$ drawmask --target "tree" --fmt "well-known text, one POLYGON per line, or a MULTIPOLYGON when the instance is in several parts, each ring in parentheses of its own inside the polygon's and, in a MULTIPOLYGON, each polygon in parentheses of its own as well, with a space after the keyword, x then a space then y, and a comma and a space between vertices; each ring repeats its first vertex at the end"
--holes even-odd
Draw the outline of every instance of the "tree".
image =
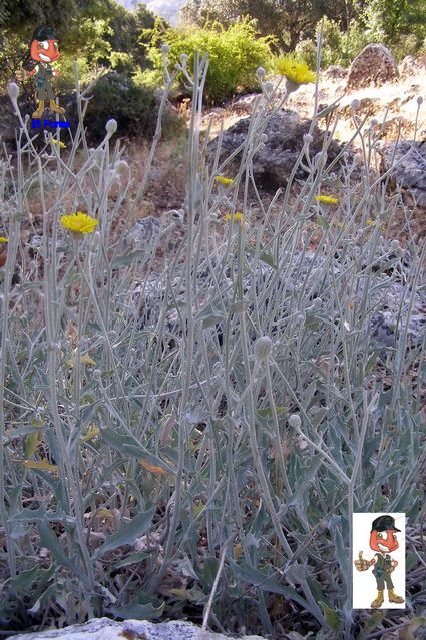
POLYGON ((357 4, 352 0, 187 0, 181 11, 182 19, 187 22, 194 22, 202 26, 206 21, 216 20, 227 26, 242 16, 247 15, 256 20, 256 25, 259 33, 263 36, 271 34, 276 37, 280 48, 286 51, 293 51, 300 40, 314 36, 316 23, 324 16, 337 21, 343 28, 347 28, 351 21, 357 14, 357 4))
POLYGON ((133 64, 142 67, 146 67, 146 59, 143 45, 139 39, 141 32, 145 29, 151 29, 154 27, 155 17, 153 13, 146 9, 145 5, 138 4, 135 11, 129 11, 124 7, 120 5, 116 5, 110 19, 109 25, 113 32, 106 37, 113 51, 128 54, 133 64))
POLYGON ((424 39, 426 35, 426 5, 424 0, 371 0, 365 8, 362 15, 366 28, 372 29, 383 35, 383 39, 389 44, 398 43, 404 35, 417 35, 419 39, 424 39))
POLYGON ((55 29, 58 37, 61 54, 61 58, 58 63, 61 73, 59 85, 73 84, 72 60, 78 60, 81 68, 87 71, 99 65, 110 66, 113 53, 126 55, 133 65, 143 65, 145 51, 139 41, 139 34, 144 28, 153 27, 155 17, 142 5, 138 5, 135 12, 130 12, 113 0, 34 0, 30 3, 26 0, 0 0, 3 4, 0 14, 2 21, 0 25, 0 89, 4 94, 8 82, 13 79, 15 73, 28 51, 29 39, 36 26, 49 25, 55 29))

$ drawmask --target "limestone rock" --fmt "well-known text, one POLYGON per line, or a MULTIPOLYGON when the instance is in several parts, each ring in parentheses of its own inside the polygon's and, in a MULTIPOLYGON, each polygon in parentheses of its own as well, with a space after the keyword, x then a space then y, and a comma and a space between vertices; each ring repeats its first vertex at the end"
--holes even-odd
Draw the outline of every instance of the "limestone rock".
POLYGON ((347 89, 358 89, 372 85, 377 85, 395 80, 399 77, 398 67, 389 49, 382 44, 368 44, 353 61, 349 69, 347 83, 347 89))
POLYGON ((381 157, 381 172, 387 172, 390 168, 390 177, 395 183, 408 193, 419 207, 426 208, 426 141, 415 142, 415 141, 406 140, 404 141, 382 143, 379 149, 379 153, 381 157))
MULTIPOLYGON (((122 640, 126 638, 134 640, 226 640, 229 636, 208 631, 203 631, 198 627, 186 621, 173 621, 165 623, 154 623, 146 621, 131 620, 116 622, 104 617, 104 618, 93 619, 86 623, 72 626, 62 629, 16 635, 13 640, 122 640)), ((259 636, 244 636, 244 640, 264 640, 259 636)))
POLYGON ((403 78, 411 75, 415 75, 421 71, 426 72, 426 56, 420 56, 418 59, 411 55, 404 57, 398 68, 400 74, 403 78))
MULTIPOLYGON (((275 189, 286 185, 289 177, 295 165, 304 143, 303 136, 308 133, 311 126, 311 120, 302 120, 297 112, 286 109, 280 109, 276 112, 267 116, 261 131, 269 137, 262 147, 253 155, 253 168, 255 178, 259 180, 263 187, 275 189)), ((242 118, 227 130, 223 136, 221 155, 222 160, 231 154, 246 140, 250 122, 250 117, 242 118)), ((322 151, 325 134, 316 125, 312 132, 313 140, 309 146, 309 155, 312 160, 318 152, 322 151)), ((327 165, 342 151, 342 145, 333 139, 327 149, 327 165)), ((209 154, 215 155, 219 138, 214 138, 208 145, 209 154)), ((295 178, 302 180, 307 177, 308 172, 299 165, 295 178)), ((241 157, 241 153, 236 156, 235 162, 239 164, 241 157)))

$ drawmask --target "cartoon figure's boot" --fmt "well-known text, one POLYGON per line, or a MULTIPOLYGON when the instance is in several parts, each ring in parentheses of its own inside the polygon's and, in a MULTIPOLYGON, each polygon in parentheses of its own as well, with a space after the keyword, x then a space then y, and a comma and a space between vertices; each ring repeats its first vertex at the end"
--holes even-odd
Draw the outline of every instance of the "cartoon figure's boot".
POLYGON ((383 594, 385 592, 381 591, 379 591, 378 590, 376 599, 371 603, 371 608, 380 608, 384 601, 383 594))
POLYGON ((50 110, 55 113, 61 114, 62 116, 65 112, 65 109, 57 105, 54 100, 50 100, 50 110))
POLYGON ((395 603, 399 604, 404 603, 404 599, 394 593, 393 589, 389 589, 388 592, 388 599, 390 603, 395 603))
POLYGON ((39 119, 41 118, 44 112, 44 104, 45 104, 43 100, 39 100, 37 110, 32 114, 32 118, 39 119))

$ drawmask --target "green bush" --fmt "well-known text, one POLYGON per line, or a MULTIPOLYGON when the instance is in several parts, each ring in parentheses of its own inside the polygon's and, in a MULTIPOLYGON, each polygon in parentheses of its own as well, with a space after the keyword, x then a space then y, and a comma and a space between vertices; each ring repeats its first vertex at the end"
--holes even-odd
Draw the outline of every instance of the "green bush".
MULTIPOLYGON (((322 22, 323 28, 323 46, 321 52, 321 67, 325 69, 332 65, 337 64, 348 67, 352 61, 366 45, 377 40, 373 34, 364 30, 362 26, 355 20, 351 22, 347 31, 345 32, 341 30, 337 22, 324 17, 322 22)), ((316 66, 316 43, 311 39, 305 39, 298 44, 296 48, 296 54, 313 68, 316 66)), ((317 28, 317 33, 321 30, 321 23, 318 23, 317 28)))
MULTIPOLYGON (((273 41, 272 36, 256 38, 256 32, 252 24, 247 18, 226 28, 217 22, 206 24, 204 28, 179 28, 162 31, 156 27, 151 32, 151 44, 148 50, 148 58, 158 70, 162 68, 162 56, 158 46, 166 42, 170 47, 170 51, 167 56, 170 62, 170 67, 179 62, 182 54, 188 54, 187 66, 192 71, 195 51, 203 55, 208 52, 209 58, 209 68, 207 74, 205 89, 205 96, 208 102, 216 104, 241 90, 251 90, 258 86, 256 70, 259 66, 266 66, 271 55, 270 45, 273 41)), ((185 79, 181 73, 179 80, 182 91, 187 91, 185 79)))
POLYGON ((117 121, 119 134, 131 137, 143 133, 151 136, 155 127, 157 109, 153 89, 148 87, 136 84, 134 80, 126 75, 112 71, 100 78, 91 92, 92 97, 88 106, 85 120, 88 124, 88 132, 95 141, 105 136, 105 125, 108 120, 113 118, 117 121))
MULTIPOLYGON (((337 64, 347 67, 366 45, 376 42, 382 42, 391 48, 392 53, 399 62, 407 55, 420 55, 424 49, 424 36, 421 26, 414 32, 408 35, 399 36, 391 40, 386 35, 374 14, 366 14, 363 22, 356 20, 351 21, 347 31, 342 31, 338 23, 328 18, 324 18, 316 27, 317 34, 323 26, 323 45, 321 53, 321 65, 324 70, 331 65, 337 64)), ((298 57, 302 59, 314 69, 316 64, 316 45, 313 39, 305 39, 298 43, 295 51, 298 57)))

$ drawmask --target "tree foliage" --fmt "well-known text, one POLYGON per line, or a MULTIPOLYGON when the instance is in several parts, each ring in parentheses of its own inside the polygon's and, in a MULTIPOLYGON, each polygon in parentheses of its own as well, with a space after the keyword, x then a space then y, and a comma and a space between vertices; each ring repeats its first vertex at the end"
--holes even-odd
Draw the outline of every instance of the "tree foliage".
POLYGON ((182 21, 202 25, 208 20, 216 20, 228 26, 246 14, 256 21, 256 28, 261 35, 273 34, 279 47, 284 51, 293 51, 299 42, 313 40, 320 20, 325 18, 334 25, 336 30, 352 41, 344 48, 342 62, 346 62, 347 55, 356 49, 357 42, 383 41, 387 44, 403 50, 405 45, 414 40, 413 46, 415 50, 419 49, 426 37, 426 0, 187 0, 181 11, 182 21))
POLYGON ((0 86, 4 91, 6 85, 13 77, 28 50, 29 39, 36 26, 49 25, 55 29, 59 41, 61 56, 57 66, 61 73, 58 86, 65 90, 73 82, 72 61, 77 60, 81 71, 86 72, 100 66, 111 67, 114 62, 117 70, 130 72, 146 65, 143 46, 139 42, 140 31, 154 25, 154 15, 143 5, 138 5, 134 12, 130 12, 113 0, 34 0, 30 3, 25 0, 4 0, 4 7, 0 14, 0 86), (119 64, 125 58, 128 64, 119 64))
POLYGON ((292 51, 300 40, 314 35, 316 23, 324 16, 336 21, 345 29, 356 15, 356 7, 353 0, 187 0, 181 11, 183 21, 196 23, 201 26, 206 20, 216 20, 228 26, 246 14, 256 21, 256 27, 259 33, 264 36, 269 34, 274 35, 280 48, 286 51, 292 51))

